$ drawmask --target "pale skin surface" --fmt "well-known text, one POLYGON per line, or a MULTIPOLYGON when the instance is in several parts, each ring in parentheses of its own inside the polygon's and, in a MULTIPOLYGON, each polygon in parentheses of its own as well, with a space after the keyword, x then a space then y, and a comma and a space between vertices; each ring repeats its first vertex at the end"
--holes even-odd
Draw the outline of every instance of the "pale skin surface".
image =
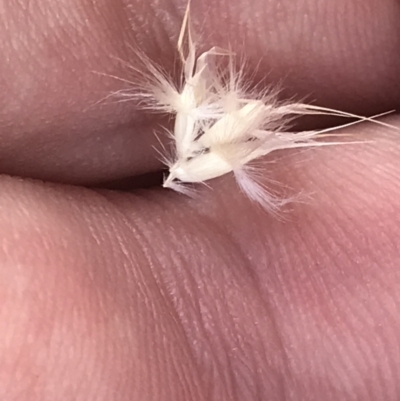
MULTIPOLYGON (((95 184, 149 172, 159 167, 154 150, 154 118, 140 114, 132 103, 89 106, 111 91, 122 88, 119 82, 91 72, 98 71, 129 78, 128 71, 115 62, 115 56, 135 63, 125 45, 140 45, 150 56, 169 65, 185 6, 183 2, 64 0, 2 1, 0 22, 1 46, 0 172, 56 182, 48 183, 6 176, 1 176, 0 209, 1 246, 0 251, 0 399, 40 401, 205 400, 305 400, 309 401, 392 400, 400 399, 400 290, 400 186, 400 146, 396 135, 363 125, 356 128, 360 136, 379 138, 373 143, 334 147, 303 153, 280 154, 273 165, 266 164, 270 176, 291 187, 290 193, 304 192, 310 196, 284 213, 283 222, 253 206, 239 194, 230 176, 219 180, 194 201, 165 190, 99 191, 65 184, 95 184)), ((201 28, 205 42, 245 49, 250 63, 269 71, 268 82, 285 80, 289 95, 312 96, 317 104, 360 113, 376 113, 400 107, 400 4, 395 0, 372 1, 227 1, 193 2, 194 25, 201 28)), ((389 122, 400 126, 400 120, 394 116, 389 122)))

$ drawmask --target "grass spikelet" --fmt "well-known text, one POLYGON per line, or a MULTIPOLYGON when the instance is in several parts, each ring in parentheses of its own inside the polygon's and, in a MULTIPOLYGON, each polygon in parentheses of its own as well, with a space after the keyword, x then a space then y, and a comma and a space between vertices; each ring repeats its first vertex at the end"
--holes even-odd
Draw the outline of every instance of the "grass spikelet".
POLYGON ((144 77, 148 87, 126 94, 126 98, 133 96, 148 109, 172 114, 175 119, 172 137, 174 152, 172 158, 167 158, 169 173, 162 186, 190 196, 193 192, 192 185, 185 184, 202 183, 228 173, 233 173, 239 188, 252 200, 271 212, 275 212, 288 201, 271 194, 249 167, 249 163, 276 150, 321 146, 343 143, 339 140, 327 142, 321 139, 338 136, 333 131, 364 121, 377 123, 388 127, 389 125, 376 120, 376 116, 368 118, 337 110, 291 101, 279 102, 277 90, 269 88, 263 89, 251 87, 245 77, 244 68, 236 68, 234 62, 235 55, 231 51, 213 47, 198 55, 190 24, 190 1, 185 13, 179 37, 177 48, 182 66, 182 82, 177 87, 161 68, 157 67, 148 58, 141 56, 147 70, 144 77), (326 115, 346 118, 353 120, 338 127, 313 131, 293 132, 288 130, 289 124, 294 118, 305 115, 326 115), (222 60, 227 67, 221 68, 222 60))

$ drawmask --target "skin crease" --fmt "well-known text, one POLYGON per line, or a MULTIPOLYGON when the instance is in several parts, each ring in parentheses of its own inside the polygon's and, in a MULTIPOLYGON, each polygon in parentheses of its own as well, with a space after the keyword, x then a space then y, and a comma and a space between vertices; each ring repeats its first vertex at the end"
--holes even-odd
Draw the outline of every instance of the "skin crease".
MULTIPOLYGON (((19 1, 1 3, 2 53, 0 83, 2 87, 0 159, 1 178, 0 207, 0 333, 0 400, 12 400, 280 400, 398 400, 400 396, 399 290, 399 145, 395 133, 377 126, 361 125, 351 129, 368 143, 275 154, 265 161, 267 177, 289 187, 276 189, 289 194, 305 194, 278 217, 262 212, 239 193, 231 177, 222 177, 193 200, 161 189, 124 192, 67 185, 71 183, 94 185, 156 170, 152 130, 158 126, 154 116, 143 115, 134 104, 94 104, 111 91, 121 89, 121 83, 92 71, 130 78, 128 69, 114 58, 137 62, 127 46, 140 46, 149 55, 172 68, 172 51, 186 4, 125 1, 19 1), (54 183, 36 181, 31 178, 45 179, 54 183)), ((261 1, 193 2, 194 26, 201 27, 205 43, 245 47, 249 64, 269 72, 269 82, 284 80, 288 95, 312 96, 318 104, 361 113, 374 113, 400 107, 398 1, 355 1, 269 2, 261 1)), ((394 115, 387 121, 400 127, 400 119, 394 115)))

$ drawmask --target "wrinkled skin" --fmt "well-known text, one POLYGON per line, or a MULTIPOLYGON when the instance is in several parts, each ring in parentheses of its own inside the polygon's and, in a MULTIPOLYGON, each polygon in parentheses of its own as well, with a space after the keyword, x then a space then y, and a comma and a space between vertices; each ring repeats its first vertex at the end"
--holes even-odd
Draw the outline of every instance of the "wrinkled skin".
MULTIPOLYGON (((1 49, 0 167, 1 171, 0 214, 1 241, 0 254, 0 399, 40 401, 230 400, 389 401, 400 399, 400 339, 400 237, 399 136, 379 126, 359 125, 351 131, 375 141, 308 151, 276 154, 265 167, 266 175, 290 188, 283 192, 305 195, 278 218, 260 210, 239 194, 231 177, 217 179, 194 200, 162 189, 135 189, 129 192, 87 188, 160 169, 153 146, 160 120, 136 109, 135 103, 96 102, 124 85, 95 71, 129 79, 130 70, 116 59, 140 63, 129 47, 139 47, 172 70, 175 44, 185 6, 184 1, 92 0, 2 0, 0 17, 1 49)), ((284 96, 310 97, 316 104, 359 113, 376 113, 400 107, 400 4, 395 0, 330 1, 250 0, 193 1, 193 20, 207 45, 230 46, 239 53, 245 48, 249 66, 265 72, 265 83, 284 83, 284 96)), ((400 120, 394 114, 387 121, 400 127, 400 120)))

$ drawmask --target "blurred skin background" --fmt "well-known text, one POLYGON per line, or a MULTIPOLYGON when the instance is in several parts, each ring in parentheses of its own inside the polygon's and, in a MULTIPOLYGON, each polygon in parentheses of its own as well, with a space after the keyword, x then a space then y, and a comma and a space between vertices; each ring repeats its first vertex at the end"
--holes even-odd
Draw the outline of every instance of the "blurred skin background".
MULTIPOLYGON (((176 44, 186 1, 84 0, 4 0, 0 2, 1 61, 0 154, 1 187, 0 196, 0 400, 24 400, 122 400, 308 400, 398 400, 400 360, 400 239, 399 134, 376 125, 361 124, 351 129, 366 143, 271 155, 265 162, 266 183, 287 195, 305 194, 278 218, 265 213, 241 195, 230 176, 213 181, 195 200, 158 188, 119 190, 106 189, 161 169, 154 147, 163 119, 140 111, 133 102, 98 102, 111 92, 128 87, 110 75, 129 80, 140 60, 132 49, 140 49, 173 74, 176 44)), ((322 106, 369 115, 400 108, 400 3, 394 0, 372 1, 280 0, 192 1, 192 19, 205 50, 212 45, 232 48, 245 58, 255 81, 283 86, 282 97, 300 97, 322 106)), ((400 120, 394 113, 384 121, 400 127, 400 120)), ((136 182, 149 187, 145 177, 136 182)))

